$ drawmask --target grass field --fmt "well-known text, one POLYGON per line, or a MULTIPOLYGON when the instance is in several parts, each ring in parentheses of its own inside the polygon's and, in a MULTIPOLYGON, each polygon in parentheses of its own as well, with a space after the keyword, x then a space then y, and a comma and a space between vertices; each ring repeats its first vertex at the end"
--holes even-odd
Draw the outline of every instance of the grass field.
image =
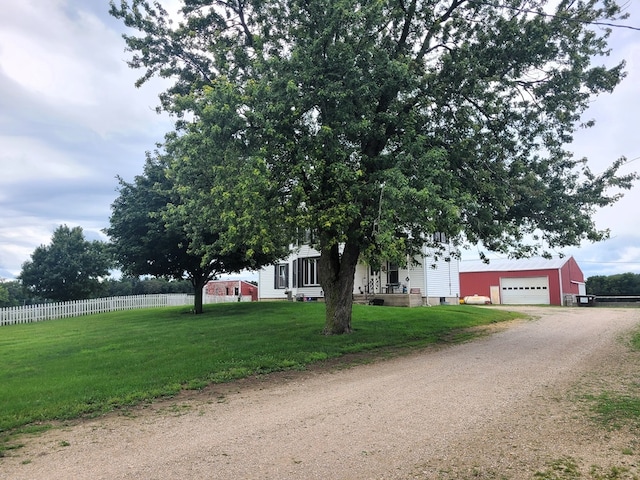
POLYGON ((443 341, 460 341, 471 335, 464 328, 515 318, 516 314, 505 311, 464 306, 449 306, 407 309, 390 307, 354 306, 353 315, 354 334, 329 337, 320 334, 324 320, 324 304, 274 302, 270 303, 239 303, 207 306, 204 314, 196 316, 185 312, 185 307, 118 312, 32 324, 0 327, 0 432, 7 432, 35 423, 99 414, 116 408, 175 394, 182 389, 197 389, 209 384, 278 370, 301 369, 312 363, 354 352, 378 352, 387 347, 412 348, 443 341))

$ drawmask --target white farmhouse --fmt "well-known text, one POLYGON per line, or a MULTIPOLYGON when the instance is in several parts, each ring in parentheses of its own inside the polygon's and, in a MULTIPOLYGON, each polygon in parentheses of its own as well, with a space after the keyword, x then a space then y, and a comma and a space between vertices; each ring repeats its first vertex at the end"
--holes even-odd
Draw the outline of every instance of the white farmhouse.
MULTIPOLYGON (((457 304, 460 296, 459 269, 459 260, 451 253, 455 250, 448 244, 443 244, 444 250, 435 255, 436 251, 424 246, 421 255, 415 258, 414 266, 409 261, 405 268, 389 262, 384 262, 380 271, 375 271, 361 262, 356 269, 353 294, 355 302, 380 303, 387 305, 412 306, 442 304, 457 304)), ((259 271, 260 300, 295 300, 304 301, 323 300, 324 296, 318 277, 318 268, 319 252, 307 244, 292 248, 292 253, 286 258, 259 271)))

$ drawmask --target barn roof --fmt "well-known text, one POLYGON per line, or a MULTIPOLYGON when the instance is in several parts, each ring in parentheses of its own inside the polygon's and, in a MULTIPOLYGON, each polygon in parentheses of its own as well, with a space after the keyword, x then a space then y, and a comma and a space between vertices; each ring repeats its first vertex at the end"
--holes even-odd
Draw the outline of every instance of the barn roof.
POLYGON ((491 259, 490 263, 486 264, 481 260, 464 260, 460 262, 459 267, 460 273, 477 272, 514 271, 539 270, 551 269, 556 270, 562 268, 571 257, 554 257, 549 259, 538 257, 533 258, 519 259, 491 259))

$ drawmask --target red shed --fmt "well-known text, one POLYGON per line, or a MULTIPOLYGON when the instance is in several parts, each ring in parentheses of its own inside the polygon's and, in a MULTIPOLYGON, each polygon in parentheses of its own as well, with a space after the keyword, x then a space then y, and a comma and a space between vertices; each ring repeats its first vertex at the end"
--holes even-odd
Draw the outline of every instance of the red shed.
POLYGON ((242 280, 214 280, 207 283, 204 288, 205 295, 214 296, 250 296, 252 301, 258 301, 258 286, 242 280))
POLYGON ((494 304, 539 304, 564 305, 566 296, 585 295, 586 291, 583 273, 573 257, 545 259, 539 257, 527 259, 493 259, 487 264, 480 260, 460 261, 460 285, 461 297, 478 294, 489 297, 494 304))

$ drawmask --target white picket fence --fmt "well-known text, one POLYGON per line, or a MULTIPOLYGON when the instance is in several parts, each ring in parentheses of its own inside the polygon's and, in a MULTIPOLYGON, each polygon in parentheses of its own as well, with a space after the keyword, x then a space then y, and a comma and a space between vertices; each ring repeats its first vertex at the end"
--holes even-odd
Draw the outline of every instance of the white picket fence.
POLYGON ((37 322, 41 321, 115 311, 159 307, 193 305, 193 295, 183 294, 151 294, 149 295, 139 295, 112 297, 73 301, 56 303, 4 308, 0 309, 0 326, 37 322))
MULTIPOLYGON (((16 307, 0 308, 0 326, 37 322, 55 319, 73 317, 106 312, 146 308, 193 305, 195 296, 187 294, 150 294, 148 295, 138 295, 111 297, 55 303, 16 307)), ((238 296, 221 296, 203 295, 203 304, 228 303, 241 301, 243 302, 252 301, 251 296, 242 296, 239 301, 238 296)))

